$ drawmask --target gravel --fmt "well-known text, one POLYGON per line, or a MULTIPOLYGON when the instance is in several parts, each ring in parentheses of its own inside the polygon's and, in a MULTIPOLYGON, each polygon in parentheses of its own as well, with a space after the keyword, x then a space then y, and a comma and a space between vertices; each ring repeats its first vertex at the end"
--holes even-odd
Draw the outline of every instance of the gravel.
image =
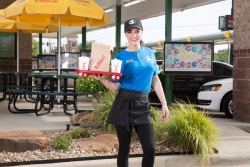
MULTIPOLYGON (((117 155, 118 151, 114 149, 110 152, 102 152, 90 151, 88 152, 80 148, 80 143, 83 141, 87 141, 99 134, 97 133, 96 133, 89 138, 87 138, 73 139, 73 143, 70 146, 68 150, 57 150, 53 148, 53 141, 56 136, 60 133, 65 133, 65 131, 49 131, 43 133, 48 136, 50 143, 50 144, 46 149, 40 150, 28 151, 19 153, 13 152, 0 152, 0 163, 19 162, 31 161, 46 160, 54 160, 58 159, 77 158, 90 157, 107 156, 112 156, 117 155)), ((142 154, 142 150, 141 146, 139 142, 133 140, 131 143, 131 147, 130 154, 142 154)), ((175 149, 162 146, 157 146, 156 149, 156 153, 165 153, 174 152, 174 150, 175 149)))

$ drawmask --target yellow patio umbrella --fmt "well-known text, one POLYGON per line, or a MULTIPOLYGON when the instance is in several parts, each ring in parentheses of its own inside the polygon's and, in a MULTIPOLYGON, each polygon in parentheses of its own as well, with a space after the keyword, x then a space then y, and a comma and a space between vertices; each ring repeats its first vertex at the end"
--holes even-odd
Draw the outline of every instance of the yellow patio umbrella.
MULTIPOLYGON (((6 17, 10 19, 15 20, 19 17, 21 21, 35 23, 43 25, 48 25, 52 21, 57 27, 64 26, 78 26, 85 27, 88 21, 90 26, 100 26, 107 25, 109 21, 109 17, 101 7, 93 0, 17 0, 10 5, 4 10, 6 17)), ((58 74, 60 74, 60 60, 61 48, 60 50, 61 42, 61 33, 59 27, 58 44, 58 74)), ((60 91, 60 80, 58 80, 58 91, 60 91)))
POLYGON ((0 9, 0 32, 18 32, 18 30, 22 30, 23 33, 44 33, 48 32, 48 33, 52 32, 56 32, 58 31, 58 27, 57 27, 52 24, 47 25, 49 26, 44 25, 40 25, 31 23, 23 22, 20 21, 19 17, 16 18, 16 21, 8 19, 6 19, 3 9, 0 9))
POLYGON ((4 10, 2 9, 0 9, 0 32, 10 32, 17 33, 17 44, 16 42, 17 48, 17 72, 19 72, 19 30, 20 30, 24 33, 40 33, 53 32, 57 32, 58 30, 58 28, 51 24, 47 26, 43 25, 39 25, 30 23, 21 22, 18 17, 16 21, 8 19, 5 18, 4 10))
POLYGON ((17 0, 9 6, 4 10, 7 19, 16 20, 17 16, 19 16, 20 20, 24 22, 30 22, 45 25, 49 25, 52 19, 54 25, 58 26, 60 19, 60 26, 78 26, 85 27, 87 22, 89 21, 97 26, 106 25, 108 24, 109 18, 103 9, 93 0, 17 0), (99 23, 94 23, 96 19, 99 23))

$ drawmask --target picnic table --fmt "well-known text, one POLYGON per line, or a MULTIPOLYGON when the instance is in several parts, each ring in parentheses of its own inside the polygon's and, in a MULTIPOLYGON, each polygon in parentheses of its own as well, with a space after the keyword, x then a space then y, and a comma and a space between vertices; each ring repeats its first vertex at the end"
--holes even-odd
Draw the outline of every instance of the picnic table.
POLYGON ((43 115, 45 114, 49 114, 50 112, 53 108, 55 104, 63 106, 63 110, 65 114, 70 115, 73 113, 69 113, 68 105, 69 105, 73 104, 75 113, 79 112, 78 108, 77 107, 77 97, 79 94, 75 92, 75 87, 71 90, 68 89, 68 80, 71 79, 76 79, 79 77, 75 74, 50 74, 36 73, 32 73, 28 75, 30 76, 28 77, 40 78, 41 80, 41 87, 40 91, 27 91, 26 94, 31 95, 36 95, 36 99, 35 112, 37 116, 43 115), (60 88, 58 91, 58 85, 56 85, 54 81, 56 79, 63 79, 63 84, 62 91, 60 88), (45 108, 45 104, 49 105, 47 112, 41 113, 38 112, 43 108, 45 108), (68 100, 68 96, 74 97, 73 98, 73 100, 68 100), (49 80, 49 85, 45 85, 45 81, 46 81, 49 80), (60 96, 64 97, 62 98, 64 99, 60 100, 60 96))
POLYGON ((5 100, 8 93, 7 90, 10 89, 31 89, 32 83, 32 79, 28 77, 29 72, 0 72, 0 77, 2 77, 2 81, 0 85, 0 87, 2 90, 2 98, 1 96, 0 101, 4 101, 5 100))

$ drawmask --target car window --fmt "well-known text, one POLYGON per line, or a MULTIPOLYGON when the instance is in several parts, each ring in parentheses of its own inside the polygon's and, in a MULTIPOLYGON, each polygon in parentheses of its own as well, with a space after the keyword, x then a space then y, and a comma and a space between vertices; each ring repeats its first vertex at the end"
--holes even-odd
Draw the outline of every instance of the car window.
POLYGON ((232 70, 226 67, 223 67, 222 76, 232 76, 232 70))
POLYGON ((222 66, 218 64, 214 63, 213 66, 213 74, 211 75, 216 76, 221 76, 222 72, 222 66))

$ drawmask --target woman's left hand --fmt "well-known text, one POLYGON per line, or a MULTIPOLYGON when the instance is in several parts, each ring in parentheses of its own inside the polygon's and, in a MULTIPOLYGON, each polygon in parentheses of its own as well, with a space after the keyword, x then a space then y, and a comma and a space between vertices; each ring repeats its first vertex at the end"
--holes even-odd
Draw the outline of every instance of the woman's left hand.
POLYGON ((97 74, 99 75, 97 75, 93 74, 89 76, 93 78, 93 79, 100 80, 100 81, 105 79, 105 75, 101 75, 97 74))
POLYGON ((162 121, 165 121, 169 116, 169 110, 167 105, 162 105, 162 121))

